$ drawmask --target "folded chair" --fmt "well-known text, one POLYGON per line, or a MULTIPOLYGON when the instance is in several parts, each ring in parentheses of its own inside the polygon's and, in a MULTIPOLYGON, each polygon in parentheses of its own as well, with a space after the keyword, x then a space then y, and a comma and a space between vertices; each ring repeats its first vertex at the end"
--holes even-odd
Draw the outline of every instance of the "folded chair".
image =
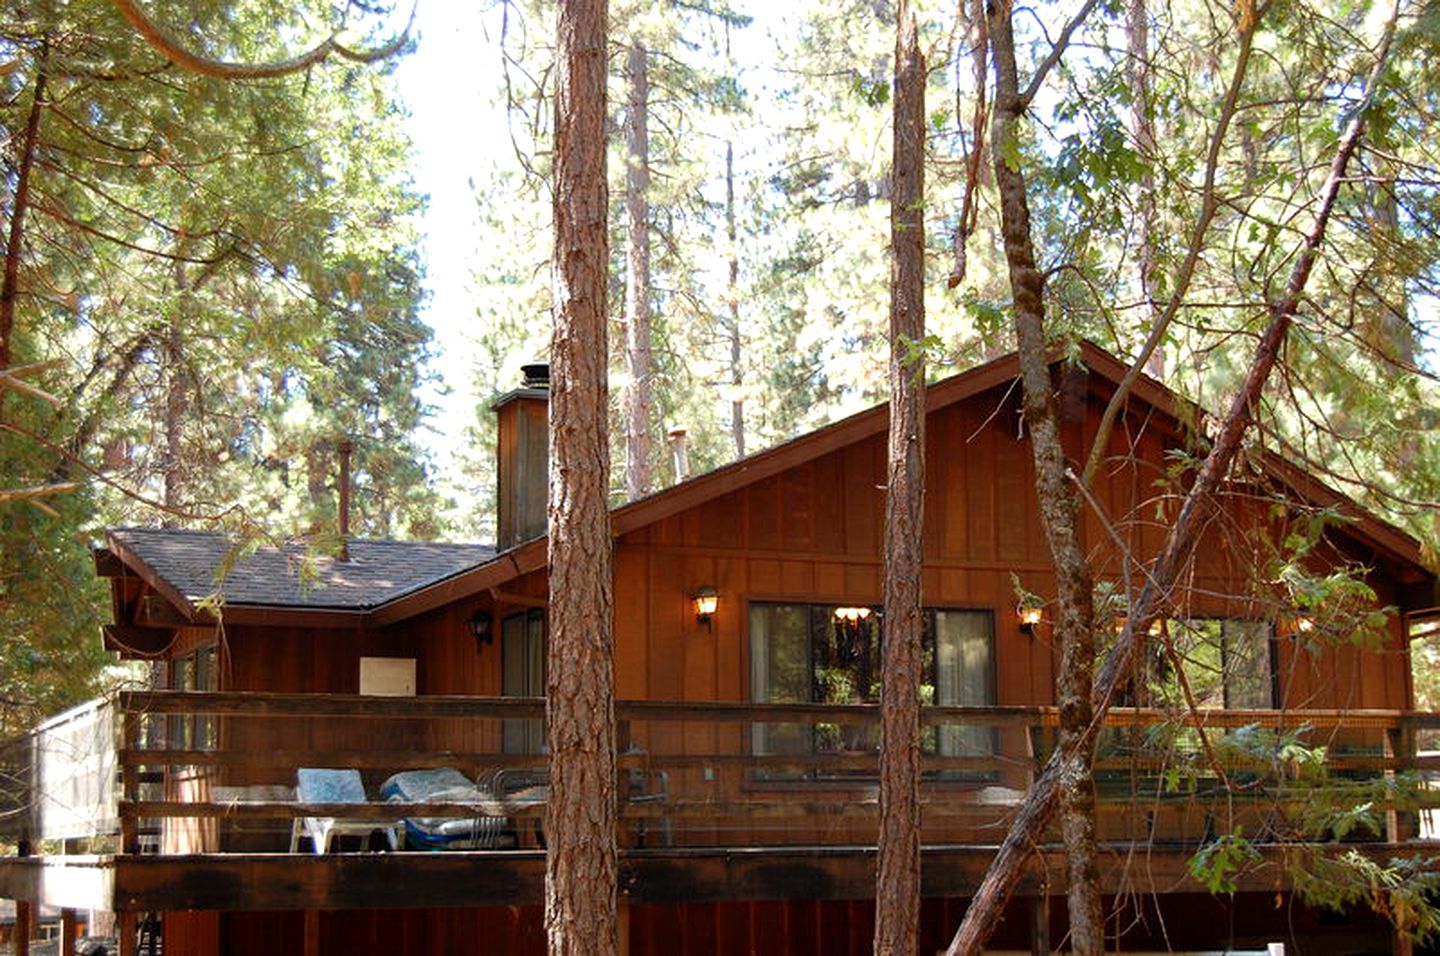
MULTIPOLYGON (((496 799, 508 805, 545 804, 549 798, 549 770, 538 768, 503 768, 495 772, 490 787, 496 799)), ((527 844, 533 836, 533 844, 542 847, 546 846, 542 820, 531 820, 528 825, 533 827, 533 833, 523 834, 517 832, 517 843, 527 844)))
MULTIPOLYGON (((397 848, 399 824, 395 820, 306 817, 295 819, 292 831, 291 852, 297 852, 301 836, 309 836, 315 854, 328 853, 335 838, 347 835, 356 835, 366 838, 377 829, 384 833, 391 849, 397 848)), ((334 769, 298 768, 297 773, 297 795, 300 803, 337 804, 363 804, 368 802, 361 776, 357 769, 334 769)))

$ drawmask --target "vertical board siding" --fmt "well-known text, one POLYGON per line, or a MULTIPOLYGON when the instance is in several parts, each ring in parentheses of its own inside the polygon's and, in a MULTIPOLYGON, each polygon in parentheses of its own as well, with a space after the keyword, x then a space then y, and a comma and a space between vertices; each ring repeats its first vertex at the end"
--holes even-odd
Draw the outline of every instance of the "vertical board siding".
MULTIPOLYGON (((878 603, 885 472, 884 435, 871 435, 619 537, 615 542, 616 691, 621 698, 673 700, 749 700, 748 605, 755 601, 878 603), (696 622, 690 596, 703 584, 719 590, 720 608, 708 626, 696 622)), ((1031 457, 1020 422, 1018 396, 999 388, 932 412, 927 425, 928 468, 923 599, 927 606, 988 610, 995 620, 995 700, 1003 705, 1048 704, 1053 700, 1054 637, 1045 624, 1027 636, 1016 627, 1013 577, 1047 601, 1055 593, 1046 544, 1037 517, 1031 457)), ((498 694, 501 689, 501 621, 526 609, 523 596, 544 599, 548 585, 543 569, 378 631, 232 626, 224 634, 224 687, 237 690, 355 693, 360 655, 415 656, 421 694, 498 694), (492 614, 494 641, 478 648, 466 623, 478 608, 492 614)), ((1104 579, 1121 582, 1126 564, 1157 549, 1181 487, 1167 485, 1167 447, 1174 445, 1174 425, 1138 405, 1122 417, 1084 513, 1083 533, 1104 579)), ((1287 527, 1264 493, 1237 480, 1218 503, 1185 579, 1192 591, 1167 613, 1243 616, 1269 615, 1246 600, 1221 598, 1272 572, 1270 554, 1287 527)), ((1404 707, 1408 704, 1407 649, 1395 620, 1385 647, 1365 651, 1279 637, 1276 658, 1285 707, 1404 707)), ((500 750, 499 727, 495 721, 375 722, 229 720, 222 730, 228 745, 251 749, 347 749, 361 731, 375 748, 489 753, 500 750)), ((631 727, 631 743, 653 754, 743 753, 750 743, 746 728, 657 721, 631 727)), ((696 839, 761 843, 808 838, 832 842, 873 839, 873 825, 858 821, 803 820, 716 827, 696 839)), ((753 786, 740 768, 676 770, 671 787, 725 800, 753 786)), ((1013 761, 1000 783, 1017 788, 1026 784, 1026 734, 1009 730, 1001 736, 1003 754, 1013 761)), ((1316 571, 1365 551, 1347 540, 1314 552, 1316 571)), ((1092 439, 1101 409, 1092 378, 1090 407, 1066 427, 1092 439)), ((293 770, 226 778, 226 784, 293 783, 293 770)), ((1381 570, 1368 578, 1384 602, 1399 592, 1381 570)), ((176 652, 213 639, 212 630, 183 631, 176 652)), ((987 833, 957 822, 951 837, 980 839, 987 833)), ((832 798, 839 788, 811 788, 816 799, 832 798)), ((768 922, 751 934, 777 932, 768 922)), ((1130 564, 1132 585, 1144 575, 1130 564)))

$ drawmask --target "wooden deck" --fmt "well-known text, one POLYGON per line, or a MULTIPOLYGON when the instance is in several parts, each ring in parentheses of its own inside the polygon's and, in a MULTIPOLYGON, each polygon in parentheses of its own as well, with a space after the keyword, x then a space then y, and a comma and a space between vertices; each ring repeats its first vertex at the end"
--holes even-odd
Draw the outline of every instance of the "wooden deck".
MULTIPOLYGON (((26 838, 90 852, 0 859, 0 898, 119 912, 343 910, 537 904, 543 882, 543 799, 389 804, 373 800, 377 780, 403 769, 452 767, 483 783, 496 770, 543 767, 543 756, 505 753, 499 745, 503 721, 541 719, 544 701, 525 699, 154 692, 126 694, 93 714, 109 714, 110 731, 84 730, 83 740, 113 739, 113 754, 77 754, 76 768, 118 779, 118 786, 72 785, 65 791, 99 801, 95 807, 63 806, 47 817, 42 799, 26 838), (508 818, 523 848, 487 851, 286 853, 293 821, 310 816, 355 819, 474 818, 508 818), (373 798, 362 804, 301 803, 275 795, 300 767, 354 767, 364 773, 373 798), (85 835, 73 828, 88 817, 97 824, 85 835)), ((873 705, 620 702, 621 900, 633 903, 723 902, 746 900, 863 900, 873 896, 876 756, 872 753, 754 754, 754 724, 865 726, 877 720, 873 705)), ((1384 859, 1437 850, 1417 840, 1426 808, 1440 805, 1440 790, 1406 789, 1440 764, 1417 749, 1417 739, 1440 725, 1440 715, 1387 711, 1229 711, 1176 715, 1134 709, 1113 711, 1100 773, 1101 835, 1108 845, 1107 892, 1195 893, 1189 861, 1203 842, 1243 826, 1262 858, 1236 876, 1239 890, 1286 890, 1285 860, 1313 838, 1298 826, 1317 805, 1362 793, 1373 805, 1373 828, 1334 846, 1384 859), (1315 750, 1285 749, 1299 739, 1315 750)), ((990 728, 989 753, 924 757, 924 893, 937 898, 966 898, 978 882, 1052 739, 1057 712, 1045 707, 926 707, 924 724, 990 728)), ((1057 840, 1036 847, 1019 893, 1038 896, 1063 893, 1064 867, 1057 840)), ((53 766, 35 779, 56 779, 53 766)))
MULTIPOLYGON (((0 897, 63 908, 136 913, 187 910, 220 912, 429 908, 540 904, 543 890, 543 850, 425 853, 240 854, 60 856, 0 859, 0 897)), ((633 904, 659 903, 803 900, 867 900, 874 896, 874 847, 799 846, 734 848, 665 848, 621 851, 620 901, 633 904)), ((1194 893, 1203 891, 1188 874, 1193 847, 1112 844, 1105 848, 1104 892, 1194 893)), ((923 896, 966 899, 979 883, 995 849, 991 846, 933 846, 924 848, 923 896)), ((1065 888, 1064 856, 1060 846, 1037 847, 1015 894, 1026 897, 1063 895, 1065 888)), ((1262 861, 1237 875, 1237 891, 1282 892, 1291 887, 1284 865, 1294 846, 1259 846, 1262 861)), ((1349 844, 1333 852, 1359 852, 1378 860, 1436 852, 1440 844, 1349 844)))

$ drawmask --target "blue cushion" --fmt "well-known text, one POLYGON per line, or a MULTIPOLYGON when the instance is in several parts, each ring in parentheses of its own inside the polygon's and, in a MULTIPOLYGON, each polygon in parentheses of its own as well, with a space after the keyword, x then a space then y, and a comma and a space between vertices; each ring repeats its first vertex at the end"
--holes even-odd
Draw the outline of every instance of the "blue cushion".
POLYGON ((441 791, 463 789, 476 790, 475 784, 461 772, 453 768, 445 768, 405 771, 394 774, 385 781, 380 790, 381 799, 390 802, 430 802, 433 795, 441 791))
POLYGON ((299 768, 297 772, 298 796, 300 801, 306 803, 366 803, 367 799, 360 773, 355 769, 333 769, 299 768))

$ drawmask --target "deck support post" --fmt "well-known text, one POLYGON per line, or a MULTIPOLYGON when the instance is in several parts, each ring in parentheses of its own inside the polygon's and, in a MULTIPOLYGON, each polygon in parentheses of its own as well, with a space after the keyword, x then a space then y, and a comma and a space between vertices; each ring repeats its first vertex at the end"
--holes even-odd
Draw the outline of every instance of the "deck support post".
POLYGON ((117 913, 117 924, 118 950, 119 956, 139 956, 138 949, 139 914, 132 911, 117 913))
POLYGON ((12 949, 14 956, 30 956, 30 939, 33 934, 32 903, 25 900, 16 900, 16 916, 12 949))
POLYGON ((1050 912, 1049 897, 1043 887, 1041 893, 1030 901, 1030 916, 1031 956, 1050 956, 1051 951, 1050 938, 1050 912))
POLYGON ((76 950, 78 922, 76 910, 64 907, 61 911, 61 925, 60 952, 61 956, 75 956, 76 950))
MULTIPOLYGON (((17 900, 12 951, 15 956, 29 956, 31 939, 34 934, 34 903, 29 900, 17 900)), ((29 838, 21 838, 17 845, 17 857, 27 857, 31 855, 31 844, 29 838)))
POLYGON ((620 902, 617 907, 617 923, 618 937, 617 956, 628 956, 630 948, 631 904, 620 902))
POLYGON ((303 915, 302 946, 303 956, 317 956, 321 953, 320 938, 320 928, 319 911, 312 909, 307 909, 303 915))

